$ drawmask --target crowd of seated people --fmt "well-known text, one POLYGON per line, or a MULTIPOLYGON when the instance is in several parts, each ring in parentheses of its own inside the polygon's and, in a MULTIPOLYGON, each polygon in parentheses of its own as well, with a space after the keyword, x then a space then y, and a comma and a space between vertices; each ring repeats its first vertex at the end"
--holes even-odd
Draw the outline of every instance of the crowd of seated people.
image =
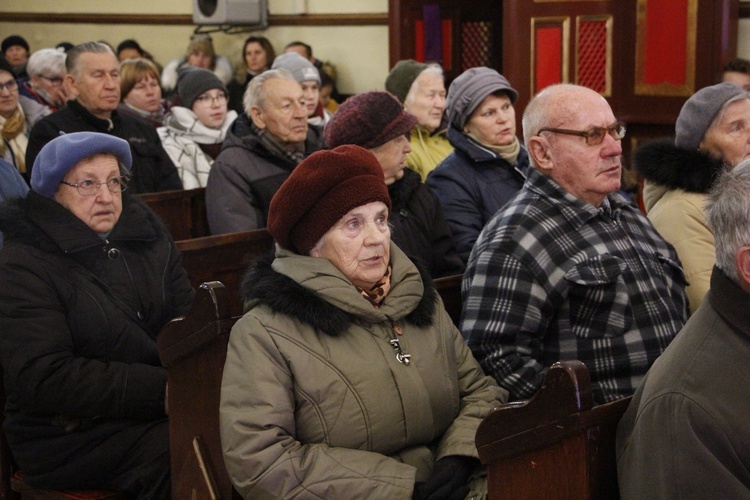
MULTIPOLYGON (((225 459, 236 488, 246 496, 272 496, 283 475, 285 495, 307 490, 326 497, 340 493, 411 498, 456 498, 485 491, 486 485, 469 437, 492 406, 534 396, 553 361, 577 358, 588 365, 597 404, 633 395, 645 380, 665 379, 675 361, 644 377, 681 330, 696 331, 688 319, 695 311, 723 315, 722 303, 705 301, 710 286, 747 288, 714 254, 714 228, 704 207, 717 180, 750 156, 750 82, 741 59, 725 66, 720 82, 689 97, 675 122, 675 138, 641 145, 633 161, 644 178, 647 216, 621 194, 623 124, 600 94, 573 84, 552 85, 536 95, 523 110, 514 107, 520 93, 495 68, 475 67, 462 72, 447 88, 441 65, 402 59, 388 72, 382 91, 363 92, 342 101, 326 68, 305 42, 291 42, 279 56, 265 36, 247 37, 237 69, 215 51, 210 35, 193 35, 184 55, 161 68, 136 40, 125 40, 114 49, 101 41, 35 51, 17 34, 3 39, 0 63, 0 201, 0 266, 4 297, 0 319, 18 338, 0 335, 0 356, 10 392, 5 418, 11 447, 31 484, 57 488, 106 487, 145 497, 165 496, 165 384, 152 343, 161 325, 186 311, 192 296, 172 240, 158 218, 131 194, 205 188, 206 215, 212 235, 267 228, 276 243, 274 253, 250 268, 242 292, 247 314, 235 327, 229 345, 221 409, 225 459), (148 440, 160 467, 150 493, 140 493, 125 470, 134 464, 124 457, 104 466, 97 481, 65 482, 62 472, 91 464, 35 461, 35 446, 49 438, 61 447, 71 432, 84 440, 103 427, 97 439, 148 440), (88 393, 62 407, 54 391, 64 372, 90 377, 103 361, 114 366, 102 380, 109 398, 85 411, 88 393), (463 273, 463 313, 456 329, 437 298, 430 279, 463 273), (118 350, 105 348, 92 337, 96 321, 81 312, 83 292, 96 304, 118 350), (135 386, 117 387, 117 370, 135 370, 135 386), (352 469, 331 482, 332 464, 343 461, 352 469), (56 334, 49 344, 34 330, 43 326, 56 334), (141 369, 156 376, 151 383, 137 378, 141 369), (41 434, 25 436, 36 417, 41 434), (279 407, 264 407, 258 397, 278 401, 279 407), (523 131, 516 131, 516 113, 523 113, 523 131), (148 291, 135 280, 148 273, 148 291), (338 374, 322 380, 312 376, 323 371, 338 374), (157 263, 170 268, 169 276, 155 271, 157 263), (340 431, 361 423, 361 433, 340 431), (27 356, 13 356, 21 343, 27 356), (391 479, 369 481, 383 472, 391 479), (391 397, 391 405, 370 404, 391 397), (260 379, 263 393, 251 392, 260 379), (102 408, 119 397, 117 408, 102 408), (58 273, 73 270, 70 280, 58 273)), ((635 475, 632 454, 645 434, 632 416, 622 434, 622 461, 635 475)), ((651 401, 655 389, 641 389, 638 401, 651 401)))

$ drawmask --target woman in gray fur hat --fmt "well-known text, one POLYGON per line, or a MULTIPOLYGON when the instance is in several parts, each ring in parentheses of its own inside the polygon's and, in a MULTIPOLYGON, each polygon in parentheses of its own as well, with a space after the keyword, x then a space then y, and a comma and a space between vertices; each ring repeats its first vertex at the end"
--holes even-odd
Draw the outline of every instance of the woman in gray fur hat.
POLYGON ((689 284, 686 288, 692 314, 697 309, 710 285, 710 278, 715 259, 714 239, 705 217, 704 206, 708 192, 718 176, 750 156, 750 99, 743 89, 731 83, 721 83, 700 90, 687 100, 678 117, 675 128, 676 135, 674 140, 653 141, 644 145, 635 152, 634 162, 637 170, 646 179, 643 196, 648 217, 662 236, 674 246, 681 260, 689 284))

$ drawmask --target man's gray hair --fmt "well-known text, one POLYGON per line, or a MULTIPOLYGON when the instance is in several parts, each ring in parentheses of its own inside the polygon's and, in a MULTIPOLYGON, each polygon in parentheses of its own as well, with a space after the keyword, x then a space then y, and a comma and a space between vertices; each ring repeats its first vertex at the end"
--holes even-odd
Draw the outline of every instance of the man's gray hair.
POLYGON ((60 50, 52 48, 44 48, 34 52, 29 58, 26 69, 29 76, 50 76, 55 77, 60 76, 64 76, 66 72, 66 54, 60 50))
POLYGON ((66 58, 66 66, 67 72, 77 79, 80 77, 80 68, 78 62, 80 55, 84 53, 110 53, 114 55, 113 49, 104 43, 93 41, 78 44, 68 51, 66 58))
POLYGON ((741 247, 750 245, 750 158, 743 161, 731 170, 722 174, 711 190, 705 209, 708 223, 714 234, 715 245, 716 265, 731 279, 737 283, 742 283, 740 275, 736 265, 736 253, 741 247))
POLYGON ((411 105, 417 91, 418 87, 417 80, 424 74, 433 74, 442 78, 444 77, 444 73, 443 69, 439 64, 435 63, 430 63, 424 70, 420 72, 413 82, 404 100, 404 106, 411 105))
POLYGON ((275 79, 283 79, 297 82, 290 72, 284 69, 272 69, 264 72, 254 77, 248 85, 243 97, 243 106, 247 115, 250 116, 250 109, 254 106, 264 110, 266 96, 265 94, 264 85, 267 81, 275 79))

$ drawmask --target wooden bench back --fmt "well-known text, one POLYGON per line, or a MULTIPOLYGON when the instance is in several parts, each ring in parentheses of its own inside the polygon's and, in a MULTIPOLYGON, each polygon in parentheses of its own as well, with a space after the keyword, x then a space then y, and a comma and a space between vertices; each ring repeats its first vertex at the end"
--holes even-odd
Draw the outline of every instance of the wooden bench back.
POLYGON ((243 303, 241 295, 241 284, 245 273, 251 263, 272 250, 273 246, 273 239, 265 228, 256 230, 177 241, 176 245, 182 254, 183 263, 192 285, 196 290, 203 282, 220 281, 226 289, 230 306, 230 311, 233 316, 241 316, 243 309, 243 303))
POLYGON ((136 195, 146 202, 149 206, 164 222, 174 240, 179 240, 209 236, 209 231, 206 211, 205 196, 205 187, 188 190, 177 190, 140 194, 136 195))
POLYGON ((198 288, 193 306, 185 317, 176 319, 167 324, 160 333, 157 341, 160 358, 168 373, 168 394, 172 483, 172 498, 230 500, 235 494, 226 470, 222 453, 219 428, 219 408, 221 383, 229 335, 236 318, 230 314, 228 291, 220 282, 208 282, 198 288))
POLYGON ((627 398, 594 407, 588 369, 579 361, 563 361, 552 365, 539 392, 528 401, 509 403, 493 410, 480 425, 476 435, 476 443, 481 461, 488 466, 489 494, 492 499, 533 499, 544 498, 619 499, 615 453, 616 428, 631 399, 627 398))
POLYGON ((463 278, 463 274, 456 275, 439 278, 433 280, 433 284, 440 295, 447 311, 456 326, 460 325, 459 324, 462 308, 461 284, 463 278))

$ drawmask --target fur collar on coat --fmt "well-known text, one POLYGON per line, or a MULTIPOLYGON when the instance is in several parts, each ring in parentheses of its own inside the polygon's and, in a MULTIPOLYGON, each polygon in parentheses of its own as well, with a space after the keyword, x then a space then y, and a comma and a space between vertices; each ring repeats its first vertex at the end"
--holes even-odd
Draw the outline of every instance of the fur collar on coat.
POLYGON ((703 152, 693 151, 677 148, 671 140, 660 140, 647 143, 636 150, 634 158, 634 164, 639 173, 647 180, 671 189, 681 189, 685 191, 699 193, 707 193, 720 173, 725 169, 724 163, 720 160, 715 159, 703 152))
MULTIPOLYGON (((272 264, 276 257, 271 253, 251 266, 244 278, 242 286, 242 292, 245 302, 256 301, 269 307, 273 312, 289 316, 309 325, 318 330, 332 336, 336 336, 347 330, 352 323, 357 320, 356 316, 333 305, 326 301, 313 291, 302 286, 292 279, 273 270, 272 264)), ((416 308, 405 317, 406 321, 418 327, 424 328, 432 325, 437 303, 437 295, 428 272, 419 267, 419 271, 425 291, 416 308)))

